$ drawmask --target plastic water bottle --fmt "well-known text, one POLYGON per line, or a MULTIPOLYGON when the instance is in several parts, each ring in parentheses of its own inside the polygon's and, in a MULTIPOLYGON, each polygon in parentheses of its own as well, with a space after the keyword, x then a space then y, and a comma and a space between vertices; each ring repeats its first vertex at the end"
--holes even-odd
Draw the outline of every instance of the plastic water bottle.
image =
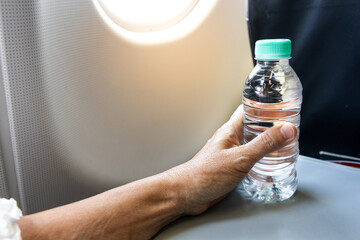
MULTIPOLYGON (((287 122, 294 124, 297 128, 299 134, 301 102, 302 104, 302 86, 299 79, 294 71, 289 64, 289 60, 291 57, 291 41, 287 39, 268 39, 257 41, 255 47, 255 57, 257 64, 250 74, 245 83, 243 94, 244 116, 244 144, 250 141, 258 135, 270 127, 283 124, 287 122)), ((246 195, 256 201, 267 202, 280 202, 290 198, 295 192, 297 188, 297 178, 295 166, 299 154, 298 139, 283 148, 267 155, 254 166, 242 183, 246 195)))

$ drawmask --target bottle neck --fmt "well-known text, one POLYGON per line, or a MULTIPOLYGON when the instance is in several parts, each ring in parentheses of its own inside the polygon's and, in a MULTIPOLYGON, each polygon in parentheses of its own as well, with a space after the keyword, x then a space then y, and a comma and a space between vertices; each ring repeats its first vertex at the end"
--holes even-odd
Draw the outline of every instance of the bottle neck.
POLYGON ((257 60, 257 64, 264 65, 289 65, 289 59, 291 58, 282 58, 280 59, 269 60, 259 59, 257 60))

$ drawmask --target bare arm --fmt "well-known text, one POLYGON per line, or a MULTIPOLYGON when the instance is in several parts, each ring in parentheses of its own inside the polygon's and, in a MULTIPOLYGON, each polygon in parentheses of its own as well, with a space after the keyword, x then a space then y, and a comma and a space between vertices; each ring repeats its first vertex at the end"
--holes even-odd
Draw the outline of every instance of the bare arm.
POLYGON ((154 176, 119 187, 87 199, 46 211, 23 217, 19 222, 23 239, 117 239, 148 239, 166 224, 176 219, 184 213, 175 192, 172 190, 178 187, 169 180, 165 173, 154 176))
POLYGON ((181 216, 190 214, 194 215, 199 214, 222 199, 237 186, 254 164, 266 154, 284 146, 296 138, 296 128, 290 124, 274 127, 259 136, 246 145, 241 145, 242 135, 242 107, 239 107, 227 123, 217 130, 213 137, 209 140, 202 150, 191 160, 185 163, 160 174, 125 185, 81 201, 21 218, 19 222, 23 239, 109 239, 149 239, 163 227, 181 216))

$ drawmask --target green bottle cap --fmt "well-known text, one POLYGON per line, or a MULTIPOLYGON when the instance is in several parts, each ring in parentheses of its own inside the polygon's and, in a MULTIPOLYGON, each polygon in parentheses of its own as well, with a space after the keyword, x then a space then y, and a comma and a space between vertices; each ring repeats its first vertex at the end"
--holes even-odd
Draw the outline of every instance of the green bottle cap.
POLYGON ((256 41, 255 48, 255 59, 258 60, 267 60, 285 58, 290 58, 291 56, 291 40, 287 39, 263 39, 265 40, 260 40, 256 41))

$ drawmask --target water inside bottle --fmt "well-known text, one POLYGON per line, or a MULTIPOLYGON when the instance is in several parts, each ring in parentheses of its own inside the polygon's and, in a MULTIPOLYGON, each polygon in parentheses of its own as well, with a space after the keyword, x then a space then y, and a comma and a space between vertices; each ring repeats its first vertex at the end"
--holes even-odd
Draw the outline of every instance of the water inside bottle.
MULTIPOLYGON (((255 200, 269 202, 273 202, 282 201, 291 197, 296 190, 297 183, 295 167, 296 161, 299 153, 298 148, 298 141, 296 140, 284 147, 267 155, 255 165, 244 180, 243 183, 244 190, 255 200)), ((286 102, 272 103, 260 103, 249 99, 244 96, 243 101, 245 114, 244 117, 244 145, 270 127, 283 124, 287 122, 294 124, 298 129, 300 122, 300 109, 301 99, 296 98, 286 102)))

